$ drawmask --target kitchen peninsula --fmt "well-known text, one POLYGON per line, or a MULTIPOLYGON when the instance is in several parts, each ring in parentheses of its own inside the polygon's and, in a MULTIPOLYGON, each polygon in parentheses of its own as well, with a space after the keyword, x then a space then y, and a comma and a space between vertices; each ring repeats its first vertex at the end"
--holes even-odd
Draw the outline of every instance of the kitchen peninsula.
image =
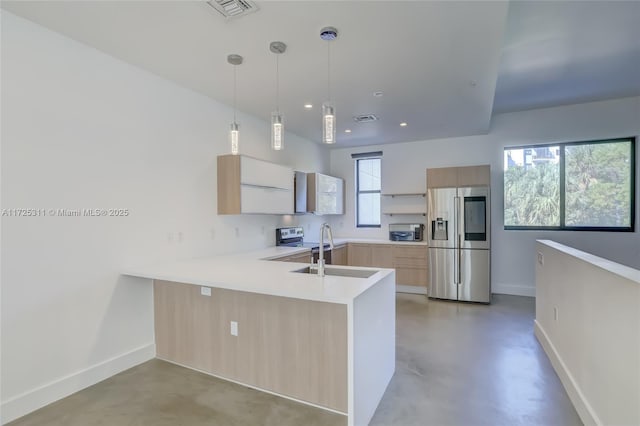
POLYGON ((349 425, 366 425, 370 421, 395 370, 395 273, 393 269, 332 266, 325 277, 299 272, 302 264, 269 261, 283 256, 303 254, 307 248, 274 247, 253 252, 181 261, 127 270, 123 274, 153 280, 154 294, 156 354, 159 358, 242 384, 346 415, 349 425))

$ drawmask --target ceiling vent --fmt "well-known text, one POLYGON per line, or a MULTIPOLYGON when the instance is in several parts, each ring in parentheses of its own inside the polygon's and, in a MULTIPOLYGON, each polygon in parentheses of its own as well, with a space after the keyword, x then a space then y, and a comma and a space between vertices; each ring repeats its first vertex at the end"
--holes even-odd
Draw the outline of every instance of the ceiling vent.
POLYGON ((367 115, 362 115, 354 116, 353 118, 355 122, 362 123, 366 123, 375 121, 379 120, 377 116, 373 114, 365 114, 367 115))
POLYGON ((234 18, 252 13, 258 10, 256 4, 248 0, 211 0, 206 3, 217 11, 227 19, 234 18))

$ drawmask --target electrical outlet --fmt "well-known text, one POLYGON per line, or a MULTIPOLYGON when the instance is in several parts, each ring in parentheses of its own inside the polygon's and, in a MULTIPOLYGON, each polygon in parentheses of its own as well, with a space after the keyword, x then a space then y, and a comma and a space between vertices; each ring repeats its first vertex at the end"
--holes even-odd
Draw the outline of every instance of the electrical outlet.
POLYGON ((538 252, 537 255, 537 260, 540 265, 544 265, 544 257, 542 253, 540 252, 538 252))
POLYGON ((235 232, 235 237, 238 238, 239 238, 240 234, 240 232, 239 227, 236 227, 234 228, 235 232))
POLYGON ((207 287, 201 287, 201 295, 206 296, 211 296, 211 288, 207 287))
POLYGON ((558 308, 556 307, 553 308, 554 316, 554 321, 558 321, 558 308))
POLYGON ((233 336, 238 336, 238 322, 234 321, 231 321, 230 324, 230 334, 233 336))

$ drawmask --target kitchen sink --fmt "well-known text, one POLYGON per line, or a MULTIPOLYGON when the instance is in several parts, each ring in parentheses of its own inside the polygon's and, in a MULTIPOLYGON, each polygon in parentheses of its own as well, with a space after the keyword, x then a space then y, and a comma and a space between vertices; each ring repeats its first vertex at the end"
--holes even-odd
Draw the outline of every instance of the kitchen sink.
MULTIPOLYGON (((373 275, 379 271, 375 270, 353 269, 325 267, 325 276, 339 276, 344 277, 363 278, 367 278, 373 275)), ((306 267, 304 268, 292 271, 298 273, 312 274, 317 275, 317 268, 306 267)))

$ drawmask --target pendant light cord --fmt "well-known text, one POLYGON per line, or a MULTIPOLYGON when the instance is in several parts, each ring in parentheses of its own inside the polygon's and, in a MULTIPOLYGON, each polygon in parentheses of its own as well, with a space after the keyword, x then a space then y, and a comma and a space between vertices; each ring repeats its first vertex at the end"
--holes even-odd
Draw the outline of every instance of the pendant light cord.
POLYGON ((276 55, 276 109, 279 114, 279 55, 276 55))
POLYGON ((328 92, 327 98, 329 102, 331 99, 331 76, 330 71, 331 61, 330 48, 331 42, 329 39, 327 42, 328 47, 327 52, 328 52, 327 71, 328 91, 328 92))
POLYGON ((234 123, 236 123, 236 105, 237 87, 237 81, 236 70, 237 66, 235 65, 233 66, 234 74, 234 118, 234 123))

